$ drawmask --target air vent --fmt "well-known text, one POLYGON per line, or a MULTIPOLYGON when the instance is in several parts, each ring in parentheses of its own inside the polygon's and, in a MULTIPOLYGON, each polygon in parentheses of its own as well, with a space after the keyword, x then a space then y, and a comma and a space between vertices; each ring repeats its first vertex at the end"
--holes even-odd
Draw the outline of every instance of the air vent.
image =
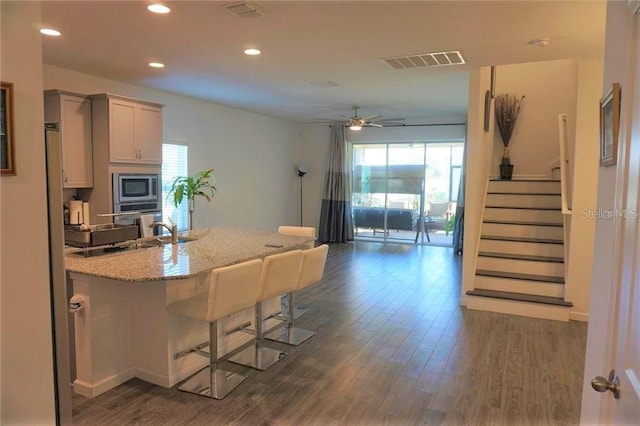
POLYGON ((249 2, 236 2, 225 5, 224 8, 233 13, 241 17, 246 19, 251 18, 255 18, 260 17, 266 14, 266 11, 249 2))
POLYGON ((321 88, 336 87, 339 85, 338 84, 332 81, 313 81, 309 83, 316 87, 321 88))
POLYGON ((447 52, 439 52, 419 54, 386 58, 381 59, 393 69, 401 69, 436 66, 460 65, 466 62, 459 51, 449 51, 447 52))

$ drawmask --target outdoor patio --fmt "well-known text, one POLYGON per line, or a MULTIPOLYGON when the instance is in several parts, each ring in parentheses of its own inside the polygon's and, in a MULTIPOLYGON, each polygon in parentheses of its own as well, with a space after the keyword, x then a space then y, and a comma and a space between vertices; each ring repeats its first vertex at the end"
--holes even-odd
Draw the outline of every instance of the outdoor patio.
MULTIPOLYGON (((452 246, 452 233, 449 231, 448 236, 444 230, 432 230, 428 233, 430 242, 424 234, 424 244, 428 245, 443 246, 452 246)), ((389 230, 387 237, 387 242, 394 243, 404 243, 415 244, 416 231, 389 230)), ((354 237, 359 240, 376 241, 383 241, 384 237, 383 231, 376 229, 375 232, 371 229, 367 228, 358 228, 354 230, 354 237)), ((423 244, 423 235, 421 232, 418 238, 418 244, 423 244)))

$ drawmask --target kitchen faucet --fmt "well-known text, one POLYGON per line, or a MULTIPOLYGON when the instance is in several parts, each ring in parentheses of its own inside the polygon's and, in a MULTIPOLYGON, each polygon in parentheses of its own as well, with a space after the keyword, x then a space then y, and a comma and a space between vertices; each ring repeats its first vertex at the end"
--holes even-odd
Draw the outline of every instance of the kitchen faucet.
POLYGON ((161 226, 165 228, 171 232, 171 243, 176 245, 178 241, 178 237, 177 226, 175 223, 171 222, 171 226, 163 222, 154 222, 148 227, 153 228, 157 226, 161 226))

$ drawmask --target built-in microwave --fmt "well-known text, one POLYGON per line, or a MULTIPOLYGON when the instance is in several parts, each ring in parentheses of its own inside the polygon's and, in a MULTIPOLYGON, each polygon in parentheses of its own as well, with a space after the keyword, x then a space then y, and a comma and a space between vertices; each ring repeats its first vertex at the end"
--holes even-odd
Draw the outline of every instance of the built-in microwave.
POLYGON ((157 174, 147 174, 113 173, 113 201, 114 205, 121 205, 133 203, 158 203, 160 194, 159 182, 160 184, 160 176, 157 174))

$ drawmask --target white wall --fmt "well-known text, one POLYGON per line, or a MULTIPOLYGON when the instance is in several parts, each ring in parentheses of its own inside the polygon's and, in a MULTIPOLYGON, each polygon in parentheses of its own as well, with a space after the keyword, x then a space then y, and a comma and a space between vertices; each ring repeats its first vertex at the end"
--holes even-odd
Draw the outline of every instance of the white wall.
POLYGON ((597 193, 593 190, 598 185, 599 131, 599 102, 602 92, 603 58, 579 60, 578 91, 576 114, 575 150, 572 163, 573 171, 572 183, 573 187, 571 225, 571 232, 569 244, 570 250, 567 261, 568 269, 566 280, 568 284, 566 298, 573 303, 571 319, 587 320, 589 308, 591 275, 591 268, 583 267, 593 263, 595 221, 587 216, 584 212, 596 210, 597 193))
POLYGON ((186 142, 189 146, 189 174, 213 167, 218 189, 217 194, 211 203, 197 199, 194 221, 196 228, 211 226, 234 226, 258 229, 274 230, 282 223, 297 224, 297 176, 294 171, 296 163, 295 154, 300 132, 300 125, 283 120, 173 94, 96 77, 57 67, 44 65, 44 89, 58 89, 87 94, 108 92, 164 104, 163 115, 163 128, 165 140, 186 142))
POLYGON ((461 125, 438 125, 424 126, 388 127, 380 128, 370 127, 364 128, 359 131, 353 131, 347 130, 346 135, 349 142, 358 143, 387 143, 398 142, 402 143, 419 142, 459 142, 464 141, 466 128, 466 119, 456 121, 456 123, 465 123, 461 125))
MULTIPOLYGON (((523 177, 539 178, 551 175, 548 164, 559 157, 557 123, 558 113, 567 113, 570 120, 570 130, 574 131, 577 89, 577 60, 557 60, 501 66, 496 67, 496 77, 495 94, 507 93, 520 96, 525 95, 525 104, 515 128, 509 147, 512 165, 514 164, 514 178, 523 177)), ((503 150, 499 133, 496 128, 494 143, 494 164, 492 170, 492 175, 499 175, 499 165, 503 150)))
POLYGON ((489 176, 492 172, 492 161, 494 150, 494 116, 492 107, 488 133, 484 131, 484 117, 485 93, 490 87, 490 67, 484 67, 478 70, 471 71, 469 78, 469 89, 467 151, 465 198, 464 233, 462 274, 461 297, 461 305, 466 305, 465 298, 466 292, 474 288, 475 268, 483 212, 487 181, 489 176))
MULTIPOLYGON (((296 154, 298 159, 298 163, 308 166, 308 172, 303 179, 303 226, 309 226, 318 227, 319 222, 326 167, 329 155, 330 130, 330 126, 312 125, 305 125, 302 131, 296 154)), ((297 201, 299 206, 299 195, 297 201)), ((299 217, 296 223, 299 224, 299 217)), ((295 211, 299 212, 299 208, 295 211)))
POLYGON ((0 341, 0 423, 4 425, 25 424, 34 425, 55 424, 55 415, 48 259, 47 231, 47 205, 43 117, 41 41, 36 25, 40 20, 40 4, 36 2, 0 2, 2 49, 0 71, 2 80, 14 83, 15 153, 17 176, 0 176, 0 303, 1 332, 0 341))

